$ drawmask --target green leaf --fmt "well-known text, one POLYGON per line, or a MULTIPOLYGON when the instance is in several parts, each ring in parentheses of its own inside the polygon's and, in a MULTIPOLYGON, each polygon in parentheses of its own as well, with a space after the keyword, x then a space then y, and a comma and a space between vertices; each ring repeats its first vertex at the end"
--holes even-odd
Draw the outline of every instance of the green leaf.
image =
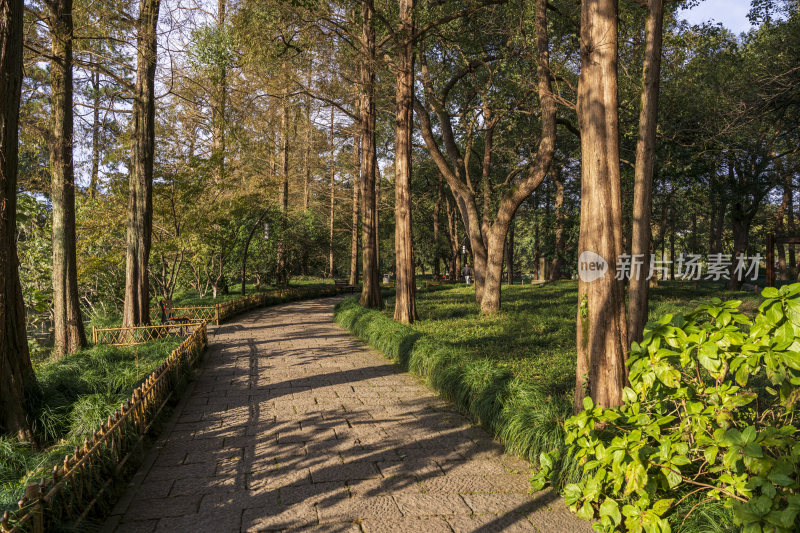
POLYGON ((715 463, 719 450, 718 446, 711 445, 704 448, 704 457, 707 462, 711 465, 715 463))
POLYGON ((625 477, 626 483, 625 494, 630 494, 635 491, 641 489, 646 485, 648 477, 644 466, 639 461, 634 461, 627 466, 625 473, 625 477))
POLYGON ((594 509, 589 501, 584 501, 583 505, 580 508, 576 513, 578 517, 584 520, 591 520, 594 516, 594 509))
POLYGON ((657 377, 663 384, 671 388, 677 388, 680 382, 680 372, 668 365, 658 365, 654 370, 657 377))
POLYGON ((632 388, 628 387, 624 387, 623 392, 623 399, 625 403, 633 403, 637 401, 638 397, 636 393, 632 388))
POLYGON ((600 517, 608 516, 613 522, 616 525, 620 524, 622 520, 622 515, 621 515, 618 503, 612 498, 608 498, 600 505, 600 517))
POLYGON ((583 399, 583 404, 584 410, 589 410, 593 409, 594 405, 591 397, 586 395, 583 399))
POLYGON ((780 297, 780 293, 778 289, 773 287, 767 287, 762 290, 762 291, 761 295, 765 298, 774 299, 774 298, 778 298, 780 297))
POLYGON ((653 511, 656 515, 661 516, 668 511, 671 506, 674 499, 659 499, 652 507, 653 511))
POLYGON ((562 494, 564 498, 566 505, 570 506, 577 502, 582 497, 583 493, 582 488, 577 484, 573 483, 565 486, 562 494))

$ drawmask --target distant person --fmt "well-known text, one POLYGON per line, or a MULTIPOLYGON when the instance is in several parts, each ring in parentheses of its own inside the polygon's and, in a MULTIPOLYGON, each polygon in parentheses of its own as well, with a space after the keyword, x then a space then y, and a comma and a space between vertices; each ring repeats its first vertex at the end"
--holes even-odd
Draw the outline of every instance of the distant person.
POLYGON ((470 285, 472 273, 472 269, 469 265, 465 265, 463 269, 462 270, 462 274, 467 285, 470 285))

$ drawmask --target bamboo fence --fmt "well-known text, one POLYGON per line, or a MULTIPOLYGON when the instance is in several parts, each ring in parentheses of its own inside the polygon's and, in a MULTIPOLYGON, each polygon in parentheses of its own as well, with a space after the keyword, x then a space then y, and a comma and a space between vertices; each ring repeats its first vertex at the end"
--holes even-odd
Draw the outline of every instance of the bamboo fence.
POLYGON ((62 523, 80 524, 89 516, 102 514, 104 507, 112 502, 122 480, 135 470, 133 457, 141 450, 141 445, 166 405, 180 389, 182 383, 207 345, 207 326, 202 322, 133 393, 130 399, 124 404, 80 447, 76 447, 73 455, 65 457, 62 465, 54 467, 49 476, 26 486, 25 496, 18 503, 19 509, 13 515, 6 511, 0 521, 0 530, 4 533, 21 533, 27 531, 41 533, 55 529, 62 523))
MULTIPOLYGON (((121 481, 136 468, 132 460, 164 408, 179 390, 181 381, 196 364, 199 356, 207 346, 207 323, 211 319, 208 313, 202 322, 126 328, 93 328, 94 343, 117 344, 134 344, 185 333, 187 329, 194 328, 193 332, 133 393, 131 398, 124 404, 80 447, 76 447, 73 455, 65 457, 62 465, 54 467, 49 477, 26 486, 25 495, 18 503, 18 510, 12 514, 6 511, 0 520, 0 532, 5 533, 41 533, 56 528, 65 522, 79 524, 89 516, 102 514, 102 508, 112 502, 121 481)), ((200 309, 213 309, 214 322, 219 323, 235 315, 254 308, 314 297, 332 296, 344 292, 357 292, 360 287, 335 284, 280 289, 259 293, 210 306, 201 306, 200 309)), ((198 308, 182 307, 173 310, 191 311, 198 308)), ((199 313, 190 316, 201 318, 199 313)))
POLYGON ((197 321, 148 326, 139 326, 108 328, 92 328, 92 338, 94 344, 103 344, 119 346, 140 344, 152 341, 173 337, 182 337, 186 336, 206 321, 197 321))

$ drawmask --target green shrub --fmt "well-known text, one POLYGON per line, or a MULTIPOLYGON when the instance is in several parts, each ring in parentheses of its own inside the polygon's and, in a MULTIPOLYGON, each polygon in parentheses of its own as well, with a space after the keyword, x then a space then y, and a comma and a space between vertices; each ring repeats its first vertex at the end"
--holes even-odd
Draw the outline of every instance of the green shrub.
MULTIPOLYGON (((572 401, 568 395, 550 396, 534 383, 522 379, 488 357, 476 357, 471 352, 451 343, 447 343, 395 321, 381 312, 363 308, 353 299, 347 299, 337 305, 334 315, 338 323, 397 363, 403 368, 421 377, 443 397, 453 402, 459 410, 481 425, 504 443, 508 451, 535 461, 540 452, 560 447, 563 441, 561 423, 571 412, 572 401)), ((570 476, 574 468, 571 461, 562 461, 557 475, 570 476)))
MULTIPOLYGON (((567 454, 582 463, 584 474, 579 481, 563 487, 565 502, 582 518, 600 520, 593 525, 597 531, 671 532, 670 519, 685 519, 705 502, 719 502, 732 512, 733 519, 746 533, 766 531, 787 532, 800 530, 800 475, 800 439, 793 423, 800 393, 800 284, 763 290, 763 300, 753 321, 739 311, 740 301, 713 300, 686 315, 667 315, 647 329, 642 344, 633 344, 628 362, 630 385, 624 391, 624 406, 608 409, 593 405, 589 398, 584 403, 585 411, 565 420, 567 454), (697 501, 688 510, 686 501, 697 501)), ((541 469, 533 479, 534 489, 543 487, 559 452, 540 456, 541 469)))

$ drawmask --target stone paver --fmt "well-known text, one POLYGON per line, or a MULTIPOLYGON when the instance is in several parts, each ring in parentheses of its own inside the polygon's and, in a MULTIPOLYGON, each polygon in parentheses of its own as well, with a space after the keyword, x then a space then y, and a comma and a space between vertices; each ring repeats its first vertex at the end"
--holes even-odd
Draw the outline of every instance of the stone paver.
POLYGON ((553 492, 528 493, 528 464, 502 453, 502 447, 409 374, 401 372, 386 359, 346 333, 331 320, 335 297, 256 310, 210 331, 209 350, 198 379, 104 527, 104 531, 234 532, 271 530, 442 532, 538 531, 560 533, 592 531, 590 525, 572 516, 553 492))

